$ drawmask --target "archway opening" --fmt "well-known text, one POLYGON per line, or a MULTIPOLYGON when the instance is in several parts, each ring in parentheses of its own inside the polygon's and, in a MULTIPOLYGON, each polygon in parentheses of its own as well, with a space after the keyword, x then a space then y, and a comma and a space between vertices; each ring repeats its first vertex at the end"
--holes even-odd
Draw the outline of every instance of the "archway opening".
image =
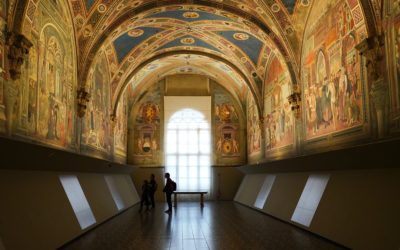
POLYGON ((189 108, 185 108, 177 111, 171 116, 166 127, 165 159, 166 165, 166 172, 170 173, 172 178, 177 182, 178 190, 191 191, 196 191, 200 190, 209 191, 211 182, 211 171, 210 167, 211 163, 211 127, 204 114, 196 110, 189 108))

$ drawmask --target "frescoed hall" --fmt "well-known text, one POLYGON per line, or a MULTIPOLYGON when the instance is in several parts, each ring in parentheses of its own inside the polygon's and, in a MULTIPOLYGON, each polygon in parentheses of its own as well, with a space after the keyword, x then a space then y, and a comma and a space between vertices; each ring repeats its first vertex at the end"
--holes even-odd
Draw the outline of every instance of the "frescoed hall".
POLYGON ((0 0, 0 189, 0 250, 53 249, 343 249, 400 249, 400 191, 400 0, 0 0), (155 206, 147 211, 138 210, 149 199, 145 182, 153 174, 158 185, 154 191, 155 206), (172 213, 163 211, 168 207, 165 193, 166 173, 178 184, 172 196, 173 206, 172 213))

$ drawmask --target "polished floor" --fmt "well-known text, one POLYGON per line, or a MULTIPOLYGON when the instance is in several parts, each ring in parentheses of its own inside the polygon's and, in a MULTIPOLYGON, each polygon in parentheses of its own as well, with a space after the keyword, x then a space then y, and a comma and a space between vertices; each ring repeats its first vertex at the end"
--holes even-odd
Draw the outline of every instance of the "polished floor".
POLYGON ((61 249, 81 249, 88 250, 92 249, 101 250, 138 249, 142 250, 159 249, 182 250, 225 249, 229 250, 238 249, 254 250, 259 249, 312 249, 325 250, 342 248, 310 233, 233 202, 207 202, 203 210, 198 203, 179 203, 177 209, 170 215, 163 212, 166 204, 160 204, 152 211, 139 213, 137 205, 91 231, 74 241, 66 245, 61 249))

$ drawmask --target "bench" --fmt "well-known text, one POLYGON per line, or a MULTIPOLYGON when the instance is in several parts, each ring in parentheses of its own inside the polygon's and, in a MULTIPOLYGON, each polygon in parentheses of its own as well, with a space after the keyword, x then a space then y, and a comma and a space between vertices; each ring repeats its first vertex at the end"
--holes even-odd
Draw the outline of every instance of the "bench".
POLYGON ((208 193, 207 191, 174 191, 174 207, 177 207, 177 195, 180 194, 196 194, 200 195, 200 203, 201 207, 204 207, 204 195, 208 193))

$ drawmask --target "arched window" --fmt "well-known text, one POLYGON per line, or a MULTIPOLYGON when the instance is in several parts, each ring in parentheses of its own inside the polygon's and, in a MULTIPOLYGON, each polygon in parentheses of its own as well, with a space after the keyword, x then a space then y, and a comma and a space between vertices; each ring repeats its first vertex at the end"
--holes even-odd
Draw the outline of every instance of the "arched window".
POLYGON ((166 158, 166 172, 170 173, 172 178, 177 182, 177 189, 186 191, 199 190, 210 190, 211 177, 210 172, 210 149, 211 145, 210 138, 210 125, 201 112, 191 109, 182 109, 172 115, 168 122, 166 131, 167 133, 165 146, 166 158))

